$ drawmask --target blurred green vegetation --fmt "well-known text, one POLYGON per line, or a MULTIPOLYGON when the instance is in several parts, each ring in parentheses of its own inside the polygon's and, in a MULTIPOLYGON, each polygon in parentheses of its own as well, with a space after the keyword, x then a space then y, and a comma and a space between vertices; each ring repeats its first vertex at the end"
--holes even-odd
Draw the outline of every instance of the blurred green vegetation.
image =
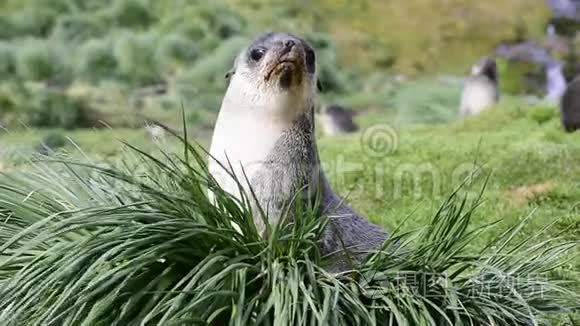
POLYGON ((545 82, 544 71, 544 66, 535 63, 520 61, 510 61, 505 59, 497 58, 500 92, 509 94, 524 95, 528 94, 543 95, 538 91, 543 89, 542 85, 535 85, 531 82, 534 80, 545 82))
MULTIPOLYGON (((397 83, 385 77, 400 72, 408 75, 464 72, 476 58, 490 51, 501 41, 532 37, 542 34, 550 13, 541 0, 497 0, 475 3, 466 0, 378 1, 341 1, 221 0, 212 2, 185 0, 162 1, 150 0, 5 0, 0 2, 0 124, 12 128, 26 126, 71 128, 77 122, 79 127, 86 126, 89 119, 77 117, 90 114, 92 120, 127 126, 138 124, 137 113, 170 123, 174 121, 182 104, 191 114, 192 123, 211 125, 226 85, 223 77, 240 48, 255 35, 272 30, 283 30, 299 34, 311 42, 317 50, 320 75, 328 100, 341 99, 363 108, 397 106, 417 110, 417 99, 405 103, 405 90, 396 98, 386 103, 397 83), (46 93, 69 98, 59 102, 45 101, 46 93), (165 92, 150 95, 147 89, 164 84, 165 92)), ((434 103, 450 104, 450 100, 437 98, 434 103)), ((440 110, 440 104, 433 104, 429 109, 440 110)), ((450 90, 447 95, 455 95, 456 90, 450 90)))

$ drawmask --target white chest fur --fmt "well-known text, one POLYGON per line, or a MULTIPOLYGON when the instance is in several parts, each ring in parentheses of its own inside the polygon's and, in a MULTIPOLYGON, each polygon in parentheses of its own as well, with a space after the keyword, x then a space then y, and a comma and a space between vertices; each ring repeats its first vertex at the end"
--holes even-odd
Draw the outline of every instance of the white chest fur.
POLYGON ((212 175, 218 182, 223 189, 237 196, 239 196, 237 183, 228 174, 214 159, 225 165, 231 164, 231 168, 237 177, 238 181, 242 181, 244 188, 248 189, 245 181, 246 177, 250 181, 255 174, 259 170, 266 157, 271 151, 285 127, 262 119, 258 121, 249 115, 227 114, 220 114, 215 128, 210 151, 211 158, 209 164, 209 170, 212 175))
POLYGON ((246 191, 249 189, 246 179, 250 181, 257 171, 263 168, 264 161, 271 152, 282 133, 290 128, 296 116, 302 113, 305 108, 304 99, 298 94, 269 94, 263 90, 248 89, 246 85, 238 85, 239 80, 233 79, 224 98, 215 127, 210 150, 209 171, 223 189, 234 195, 239 197, 239 186, 216 160, 229 168, 228 163, 246 191))

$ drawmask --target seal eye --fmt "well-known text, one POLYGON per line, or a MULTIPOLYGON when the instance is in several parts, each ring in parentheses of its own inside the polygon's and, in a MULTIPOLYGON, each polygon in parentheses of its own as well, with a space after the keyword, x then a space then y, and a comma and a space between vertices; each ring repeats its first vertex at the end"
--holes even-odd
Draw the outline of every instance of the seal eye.
POLYGON ((251 50, 250 55, 250 56, 252 60, 257 62, 258 61, 264 56, 265 52, 265 50, 260 48, 258 48, 251 50))
POLYGON ((315 58, 315 54, 313 50, 311 49, 306 49, 305 52, 305 59, 307 67, 312 71, 314 70, 315 58))

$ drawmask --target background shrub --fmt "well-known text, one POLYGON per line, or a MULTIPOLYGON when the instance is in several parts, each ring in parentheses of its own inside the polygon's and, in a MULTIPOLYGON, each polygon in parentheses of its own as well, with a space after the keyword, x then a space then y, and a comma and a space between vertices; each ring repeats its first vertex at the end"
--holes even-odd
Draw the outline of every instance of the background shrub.
POLYGON ((191 65, 197 60, 201 52, 200 50, 193 41, 182 35, 178 34, 171 34, 167 35, 163 35, 160 40, 155 55, 156 60, 161 71, 166 72, 172 72, 179 68, 182 68, 186 66, 191 65))
POLYGON ((36 149, 40 154, 47 155, 51 152, 63 147, 66 146, 69 141, 62 133, 56 132, 51 132, 44 136, 40 142, 36 147, 36 149))
POLYGON ((89 14, 74 14, 59 17, 52 33, 52 36, 60 41, 77 43, 79 42, 98 37, 104 34, 106 30, 102 23, 100 22, 94 17, 89 14))
POLYGON ((58 14, 55 10, 41 7, 39 8, 29 9, 17 12, 10 15, 2 14, 0 17, 0 39, 13 39, 21 37, 46 37, 50 32, 56 20, 58 14))
POLYGON ((80 100, 70 98, 60 92, 45 90, 36 95, 33 105, 29 113, 29 118, 28 122, 31 126, 45 128, 43 127, 71 129, 78 126, 83 126, 86 119, 86 113, 84 105, 80 100))
POLYGON ((159 40, 158 36, 152 33, 144 34, 136 34, 129 32, 124 32, 115 40, 114 51, 114 55, 118 65, 118 71, 124 79, 134 85, 143 85, 153 83, 160 79, 155 60, 155 46, 159 40))
POLYGON ((112 7, 102 13, 103 19, 115 26, 120 27, 134 29, 144 29, 153 23, 156 19, 150 9, 144 1, 134 0, 118 0, 114 2, 112 7))
MULTIPOLYGON (((76 8, 72 5, 76 2, 91 1, 96 1, 94 0, 44 0, 40 1, 36 0, 4 0, 0 2, 0 6, 7 12, 18 12, 32 10, 32 11, 43 10, 48 10, 57 13, 64 14, 69 13, 76 8)), ((103 0, 104 2, 109 0, 103 0)))
POLYGON ((8 79, 13 78, 16 71, 15 62, 15 48, 9 44, 4 42, 0 42, 0 79, 8 79))
POLYGON ((0 86, 0 126, 5 127, 12 124, 16 124, 18 116, 17 113, 18 110, 23 110, 27 109, 26 104, 17 100, 22 98, 18 93, 18 88, 13 84, 5 84, 0 86))
POLYGON ((16 71, 19 77, 25 80, 39 81, 46 80, 67 74, 67 67, 65 66, 63 49, 58 48, 58 44, 46 40, 32 39, 27 39, 17 44, 18 50, 16 60, 16 71))
POLYGON ((185 73, 181 81, 188 83, 195 88, 204 89, 204 88, 224 90, 226 83, 224 76, 227 71, 231 69, 236 55, 239 53, 240 49, 247 45, 248 39, 244 37, 234 37, 224 41, 215 49, 210 53, 199 60, 185 73))
MULTIPOLYGON (((65 0, 69 8, 70 6, 75 11, 93 11, 105 8, 108 8, 112 6, 114 1, 110 0, 65 0)), ((54 1, 60 1, 58 0, 51 0, 54 1)))
POLYGON ((199 13, 202 19, 204 19, 208 24, 209 30, 212 34, 216 35, 221 39, 226 39, 241 34, 245 27, 245 22, 243 18, 228 8, 209 5, 199 7, 199 13))
POLYGON ((83 79, 94 83, 101 80, 114 79, 118 76, 118 63, 113 50, 113 42, 109 39, 94 39, 86 42, 82 45, 78 52, 75 67, 75 71, 78 76, 83 79))
POLYGON ((198 11, 190 7, 184 10, 176 10, 171 14, 167 16, 160 22, 159 27, 160 32, 164 34, 169 33, 177 33, 197 42, 200 43, 204 38, 209 37, 209 24, 199 15, 198 11))
POLYGON ((9 39, 15 35, 16 33, 12 24, 12 21, 10 16, 5 14, 0 14, 0 39, 9 39))

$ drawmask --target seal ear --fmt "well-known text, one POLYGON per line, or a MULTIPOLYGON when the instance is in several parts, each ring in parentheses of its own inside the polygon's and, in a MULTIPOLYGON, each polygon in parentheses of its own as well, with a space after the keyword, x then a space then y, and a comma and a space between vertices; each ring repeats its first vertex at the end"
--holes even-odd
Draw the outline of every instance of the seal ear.
POLYGON ((236 68, 240 59, 240 57, 239 56, 234 59, 233 66, 225 75, 226 82, 229 83, 230 80, 233 74, 234 76, 236 69, 236 68))
POLYGON ((231 69, 225 74, 225 78, 228 83, 231 78, 231 76, 235 73, 235 69, 231 68, 233 69, 231 69))
POLYGON ((226 83, 226 87, 228 87, 230 82, 231 77, 235 74, 235 68, 233 68, 229 70, 225 75, 226 83))
POLYGON ((321 82, 320 79, 317 79, 317 81, 316 85, 319 92, 323 92, 323 87, 321 82))

